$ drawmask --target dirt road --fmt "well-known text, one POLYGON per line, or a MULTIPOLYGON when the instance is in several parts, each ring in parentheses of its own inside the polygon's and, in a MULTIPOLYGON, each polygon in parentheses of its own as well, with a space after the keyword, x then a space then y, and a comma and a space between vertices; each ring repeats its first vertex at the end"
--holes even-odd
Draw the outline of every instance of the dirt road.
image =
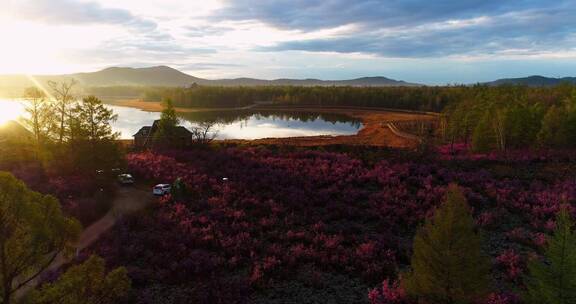
POLYGON ((88 247, 92 244, 104 233, 114 226, 115 223, 121 216, 142 210, 154 200, 151 190, 141 187, 120 187, 117 192, 114 200, 112 209, 102 218, 88 227, 82 232, 77 248, 80 251, 88 247))

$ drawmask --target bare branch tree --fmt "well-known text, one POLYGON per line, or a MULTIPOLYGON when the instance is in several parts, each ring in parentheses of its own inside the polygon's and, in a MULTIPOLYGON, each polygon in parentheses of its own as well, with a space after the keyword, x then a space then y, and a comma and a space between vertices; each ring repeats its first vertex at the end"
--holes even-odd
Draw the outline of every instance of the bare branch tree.
POLYGON ((47 136, 50 129, 51 122, 51 109, 48 104, 47 96, 44 92, 36 87, 33 87, 26 89, 24 99, 27 101, 26 106, 27 117, 22 119, 23 123, 33 132, 37 146, 40 145, 47 136))
POLYGON ((211 142, 217 137, 218 131, 213 129, 217 126, 216 122, 209 121, 207 122, 202 122, 196 127, 192 129, 192 133, 193 143, 201 145, 209 144, 211 142))
POLYGON ((69 80, 71 81, 58 83, 60 82, 49 81, 48 84, 51 90, 56 103, 55 106, 55 110, 57 117, 58 122, 57 133, 58 142, 62 144, 64 140, 66 132, 66 127, 67 121, 70 115, 72 106, 75 101, 75 97, 73 94, 73 88, 78 82, 74 79, 69 80))

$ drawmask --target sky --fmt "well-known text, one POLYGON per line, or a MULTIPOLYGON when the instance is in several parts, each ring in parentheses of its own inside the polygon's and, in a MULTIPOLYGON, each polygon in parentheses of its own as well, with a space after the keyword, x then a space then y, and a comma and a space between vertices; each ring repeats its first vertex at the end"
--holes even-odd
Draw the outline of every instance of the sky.
POLYGON ((0 0, 0 74, 58 74, 93 71, 112 66, 142 67, 160 65, 167 65, 198 77, 211 78, 255 77, 264 79, 291 78, 349 79, 366 76, 379 76, 425 84, 449 84, 483 82, 501 78, 540 75, 552 77, 576 76, 576 0, 267 0, 0 0))

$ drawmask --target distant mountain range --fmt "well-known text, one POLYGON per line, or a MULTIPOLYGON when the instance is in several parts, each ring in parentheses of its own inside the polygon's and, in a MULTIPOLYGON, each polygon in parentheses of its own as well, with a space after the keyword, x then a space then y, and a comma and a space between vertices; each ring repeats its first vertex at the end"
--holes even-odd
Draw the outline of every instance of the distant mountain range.
MULTIPOLYGON (((82 87, 134 86, 172 86, 176 87, 189 86, 194 83, 209 86, 334 86, 421 86, 417 84, 381 77, 367 77, 349 80, 291 79, 264 80, 251 78, 244 78, 212 80, 195 77, 166 66, 158 66, 143 68, 112 67, 97 72, 62 75, 50 75, 32 76, 36 80, 43 83, 49 80, 62 81, 73 78, 77 80, 82 87)), ((22 75, 0 75, 0 89, 16 88, 20 89, 34 85, 30 77, 22 75)))
POLYGON ((510 78, 495 80, 497 81, 487 82, 486 84, 494 86, 500 85, 511 84, 515 85, 538 86, 554 86, 563 83, 567 83, 576 84, 576 77, 553 78, 541 76, 535 75, 537 76, 532 76, 520 78, 510 78))
MULTIPOLYGON (((398 86, 422 86, 424 85, 381 77, 366 77, 348 80, 293 79, 286 79, 266 80, 250 78, 220 79, 212 80, 196 77, 166 66, 157 66, 144 68, 112 67, 97 72, 60 75, 41 75, 30 77, 22 75, 0 75, 0 95, 7 96, 18 96, 22 94, 24 88, 33 86, 35 81, 45 84, 48 80, 63 81, 70 79, 76 79, 82 88, 97 87, 126 86, 167 86, 180 87, 189 86, 195 83, 200 85, 211 86, 351 86, 364 87, 368 86, 375 87, 398 86)), ((483 83, 492 86, 508 84, 514 84, 532 86, 551 86, 566 82, 576 84, 576 77, 552 78, 541 76, 531 76, 523 78, 509 78, 483 83)))

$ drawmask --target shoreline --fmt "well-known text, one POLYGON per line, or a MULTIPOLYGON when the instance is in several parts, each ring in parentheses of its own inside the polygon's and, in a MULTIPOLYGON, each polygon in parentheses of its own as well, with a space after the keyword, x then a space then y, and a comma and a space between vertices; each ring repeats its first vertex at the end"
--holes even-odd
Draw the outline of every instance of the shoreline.
MULTIPOLYGON (((163 107, 161 102, 151 102, 135 99, 120 99, 118 100, 105 100, 104 104, 123 107, 127 107, 139 109, 143 111, 150 112, 162 112, 163 107)), ((174 107, 176 112, 187 113, 201 112, 220 111, 227 111, 244 110, 253 108, 258 105, 251 105, 251 106, 239 108, 194 108, 174 107)))
MULTIPOLYGON (((332 136, 328 135, 282 138, 242 139, 233 139, 215 140, 216 143, 231 144, 264 145, 318 146, 333 145, 358 145, 399 148, 414 148, 419 143, 415 140, 399 136, 389 129, 383 122, 393 121, 433 120, 437 118, 437 113, 431 113, 373 108, 333 107, 331 108, 322 107, 282 106, 254 105, 249 107, 237 108, 187 108, 175 107, 176 111, 182 113, 216 111, 235 111, 248 109, 270 111, 294 111, 344 114, 362 121, 363 126, 355 135, 342 135, 332 136)), ((160 102, 146 102, 138 100, 118 100, 114 101, 106 101, 107 104, 135 108, 150 112, 161 112, 162 106, 160 102)))

